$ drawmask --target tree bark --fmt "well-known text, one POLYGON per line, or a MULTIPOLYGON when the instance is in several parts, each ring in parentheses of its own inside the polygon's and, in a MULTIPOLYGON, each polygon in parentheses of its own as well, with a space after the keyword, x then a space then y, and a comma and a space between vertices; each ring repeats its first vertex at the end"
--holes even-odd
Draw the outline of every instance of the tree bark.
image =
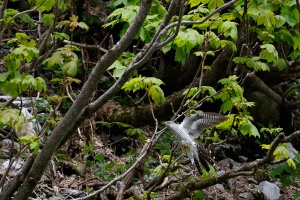
POLYGON ((110 51, 101 58, 93 70, 89 78, 82 88, 81 92, 78 97, 65 116, 55 129, 43 148, 39 153, 36 158, 31 169, 27 175, 25 181, 21 186, 18 191, 14 196, 14 198, 20 200, 29 198, 33 190, 36 186, 43 174, 52 156, 63 139, 67 140, 66 136, 70 136, 73 131, 84 121, 78 122, 74 120, 81 112, 85 108, 95 89, 101 76, 106 70, 126 49, 130 44, 139 30, 143 23, 151 7, 152 0, 142 0, 140 8, 134 21, 128 29, 124 36, 121 39, 110 51), (77 123, 75 126, 74 123, 77 123))

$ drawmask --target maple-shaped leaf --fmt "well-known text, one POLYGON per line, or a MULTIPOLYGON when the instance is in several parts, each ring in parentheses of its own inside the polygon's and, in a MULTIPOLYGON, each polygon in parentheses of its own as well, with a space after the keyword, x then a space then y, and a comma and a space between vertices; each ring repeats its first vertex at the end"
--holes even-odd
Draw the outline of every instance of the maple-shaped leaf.
POLYGON ((77 73, 77 63, 75 61, 72 61, 65 63, 62 68, 62 72, 67 74, 72 77, 76 75, 77 73))
POLYGON ((122 88, 123 89, 126 91, 132 91, 134 92, 140 89, 144 89, 145 86, 143 82, 142 81, 143 78, 140 76, 135 78, 134 78, 125 83, 122 88))
POLYGON ((260 135, 256 127, 248 120, 247 122, 240 127, 240 130, 241 132, 244 136, 248 134, 250 136, 258 137, 259 139, 260 135))
POLYGON ((276 63, 278 58, 278 53, 275 47, 273 46, 275 45, 270 44, 267 44, 259 46, 263 49, 260 53, 260 57, 265 59, 269 62, 273 62, 276 63))
POLYGON ((148 94, 152 100, 153 100, 155 104, 162 103, 166 102, 165 101, 165 97, 162 89, 157 85, 152 85, 154 86, 151 86, 148 92, 148 94))
POLYGON ((54 0, 38 0, 34 1, 35 3, 35 8, 38 10, 42 12, 44 11, 48 11, 52 9, 54 5, 54 0))
POLYGON ((48 27, 52 27, 54 23, 55 15, 53 14, 43 14, 42 19, 41 17, 41 21, 45 24, 44 25, 48 27))
POLYGON ((153 77, 147 77, 142 80, 148 85, 154 85, 152 84, 156 85, 160 85, 164 84, 163 81, 160 80, 160 79, 153 77))
POLYGON ((70 39, 70 36, 64 33, 54 32, 53 35, 54 38, 57 38, 61 40, 65 39, 68 40, 70 39))

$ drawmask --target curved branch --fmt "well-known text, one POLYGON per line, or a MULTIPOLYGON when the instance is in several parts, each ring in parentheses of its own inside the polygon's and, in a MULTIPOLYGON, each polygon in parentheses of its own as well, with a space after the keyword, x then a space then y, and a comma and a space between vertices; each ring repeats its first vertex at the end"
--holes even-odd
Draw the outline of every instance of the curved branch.
POLYGON ((140 8, 133 22, 127 30, 123 37, 120 40, 108 53, 101 57, 101 58, 91 73, 89 78, 82 88, 81 92, 75 102, 68 111, 65 116, 54 130, 51 136, 46 143, 44 147, 38 155, 34 162, 32 167, 27 176, 24 182, 21 186, 18 191, 14 196, 14 198, 20 200, 28 198, 42 176, 53 154, 63 140, 67 140, 76 129, 83 121, 78 122, 74 120, 74 116, 79 116, 84 107, 87 105, 90 98, 96 87, 101 76, 106 70, 126 49, 130 44, 139 30, 143 23, 147 15, 150 10, 152 1, 150 0, 142 0, 140 8))
POLYGON ((107 53, 109 51, 103 48, 99 45, 92 45, 77 43, 72 41, 64 40, 63 39, 63 43, 67 44, 71 44, 75 46, 77 46, 83 48, 92 49, 96 49, 103 53, 107 53))
POLYGON ((283 142, 290 142, 294 140, 295 139, 300 136, 300 130, 299 130, 297 131, 296 131, 290 135, 288 137, 284 138, 283 142))
POLYGON ((281 103, 284 103, 284 100, 290 91, 292 90, 300 87, 300 84, 296 84, 298 85, 295 85, 291 87, 286 91, 284 93, 282 96, 282 100, 283 102, 281 103))
POLYGON ((253 73, 249 73, 247 76, 247 77, 251 83, 253 85, 257 88, 263 93, 270 98, 280 105, 282 105, 289 109, 298 108, 299 104, 300 103, 292 103, 285 100, 279 95, 275 92, 268 86, 258 77, 253 73), (284 101, 284 105, 283 103, 284 101))

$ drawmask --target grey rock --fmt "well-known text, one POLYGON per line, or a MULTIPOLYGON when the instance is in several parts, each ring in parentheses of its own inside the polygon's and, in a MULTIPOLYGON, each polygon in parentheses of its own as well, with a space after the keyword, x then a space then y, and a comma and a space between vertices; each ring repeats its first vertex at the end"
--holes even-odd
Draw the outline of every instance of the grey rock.
POLYGON ((247 157, 243 156, 238 156, 238 157, 241 162, 245 162, 249 159, 247 157))
POLYGON ((259 184, 259 186, 260 190, 271 200, 280 200, 280 190, 278 186, 274 184, 267 181, 264 181, 259 184))
POLYGON ((298 154, 298 152, 290 142, 288 142, 286 143, 289 148, 289 155, 293 160, 295 158, 295 154, 298 154))
POLYGON ((221 190, 224 190, 224 186, 221 184, 216 184, 215 187, 221 190))
POLYGON ((7 160, 3 162, 2 165, 6 171, 9 167, 9 176, 15 176, 22 167, 23 166, 24 162, 20 160, 16 161, 15 160, 12 164, 10 168, 10 164, 9 166, 10 162, 11 161, 7 160))

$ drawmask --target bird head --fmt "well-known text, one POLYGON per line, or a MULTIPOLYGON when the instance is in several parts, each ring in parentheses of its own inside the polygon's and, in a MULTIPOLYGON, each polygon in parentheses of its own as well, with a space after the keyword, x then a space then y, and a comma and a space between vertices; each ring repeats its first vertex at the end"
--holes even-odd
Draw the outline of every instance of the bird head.
POLYGON ((172 121, 167 121, 162 123, 168 127, 172 125, 172 124, 176 124, 172 121))
POLYGON ((163 123, 169 130, 173 131, 177 130, 178 124, 174 123, 176 122, 171 121, 167 121, 163 123))

